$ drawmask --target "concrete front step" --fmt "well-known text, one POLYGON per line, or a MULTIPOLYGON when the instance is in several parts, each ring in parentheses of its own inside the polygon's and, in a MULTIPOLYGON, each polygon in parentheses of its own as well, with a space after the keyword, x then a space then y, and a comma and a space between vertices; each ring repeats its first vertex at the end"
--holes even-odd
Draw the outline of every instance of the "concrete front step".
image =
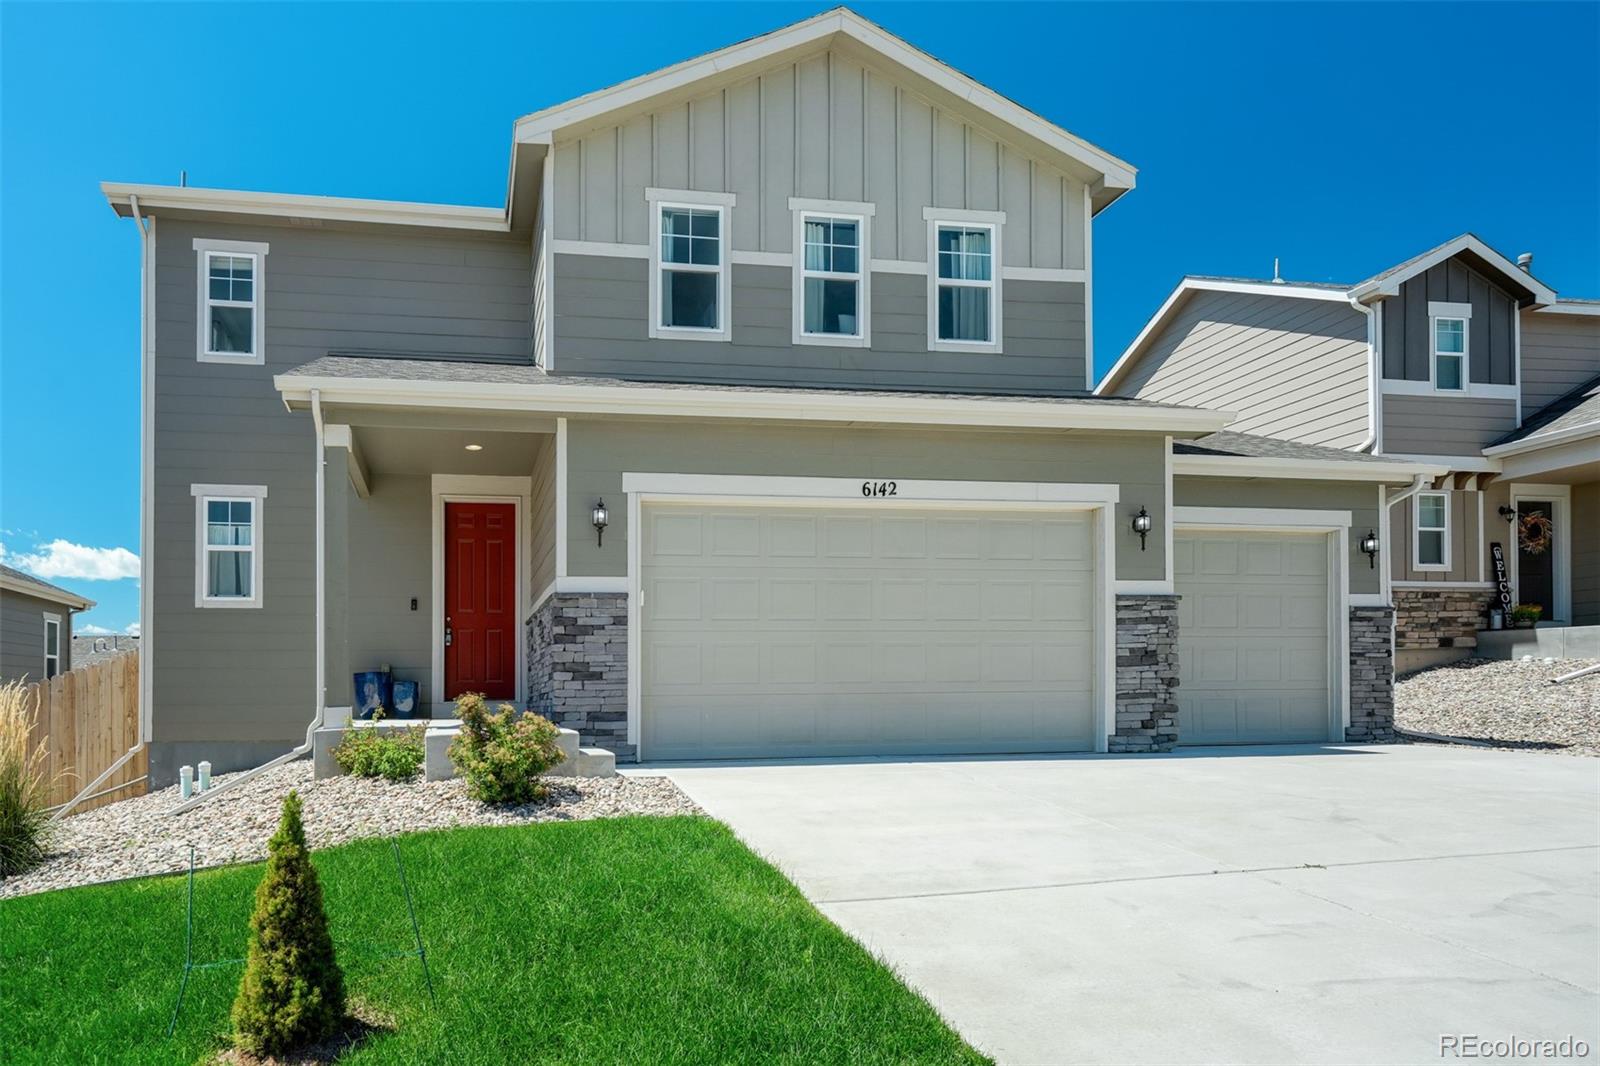
MULTIPOLYGON (((315 780, 343 774, 331 753, 349 728, 389 729, 426 727, 425 737, 424 778, 429 781, 446 780, 458 775, 448 756, 449 745, 459 733, 461 724, 458 719, 386 720, 325 727, 316 731, 313 740, 313 763, 315 780)), ((563 761, 546 773, 547 777, 615 777, 615 755, 606 749, 580 747, 580 735, 572 729, 559 728, 557 742, 564 756, 563 761)))

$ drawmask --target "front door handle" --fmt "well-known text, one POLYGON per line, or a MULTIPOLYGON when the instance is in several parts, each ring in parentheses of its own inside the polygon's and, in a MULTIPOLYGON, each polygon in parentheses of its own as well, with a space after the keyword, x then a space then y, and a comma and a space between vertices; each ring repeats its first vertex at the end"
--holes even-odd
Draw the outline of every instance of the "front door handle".
POLYGON ((444 644, 447 648, 452 644, 453 636, 450 615, 445 618, 444 639, 444 644))

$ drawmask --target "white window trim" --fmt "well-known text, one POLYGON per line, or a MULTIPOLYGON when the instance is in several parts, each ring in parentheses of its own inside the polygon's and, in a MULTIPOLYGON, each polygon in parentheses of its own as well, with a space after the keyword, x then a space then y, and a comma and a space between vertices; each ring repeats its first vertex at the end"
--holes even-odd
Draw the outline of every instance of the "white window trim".
MULTIPOLYGON (((731 342, 731 272, 732 260, 730 214, 736 200, 735 194, 647 188, 645 192, 650 230, 649 316, 648 337, 717 342, 731 342), (718 275, 718 327, 714 329, 671 327, 661 325, 661 231, 660 214, 663 208, 712 209, 719 215, 719 263, 715 270, 718 275)), ((699 265, 671 264, 670 269, 709 273, 714 271, 699 265)))
POLYGON ((266 243, 223 240, 207 238, 194 238, 193 245, 196 255, 197 289, 197 361, 241 365, 264 365, 265 261, 270 246, 266 243), (215 301, 222 306, 249 306, 253 308, 252 329, 252 352, 248 354, 213 352, 208 348, 208 308, 212 302, 209 298, 209 259, 216 255, 252 258, 254 299, 249 305, 233 301, 215 301))
POLYGON ((43 612, 44 627, 43 642, 43 680, 48 680, 61 674, 61 652, 65 629, 62 616, 57 613, 43 612), (52 655, 49 650, 49 632, 52 625, 56 627, 57 640, 56 653, 52 655), (51 660, 54 660, 55 668, 52 673, 51 660))
POLYGON ((1430 301, 1428 305, 1430 358, 1429 367, 1429 384, 1433 391, 1446 395, 1464 396, 1471 392, 1470 353, 1470 324, 1472 316, 1472 305, 1468 303, 1457 303, 1430 301), (1458 353, 1440 353, 1437 347, 1437 326, 1440 319, 1462 321, 1462 351, 1458 353), (1442 356, 1461 359, 1460 387, 1455 389, 1441 388, 1438 384, 1438 361, 1442 356))
POLYGON ((927 297, 928 345, 930 351, 982 354, 999 354, 1003 351, 1002 290, 1004 276, 1002 252, 1002 238, 1006 212, 924 208, 923 213, 927 226, 927 265, 928 284, 927 297), (938 336, 938 289, 941 284, 956 284, 968 287, 982 287, 991 290, 991 340, 987 342, 941 340, 938 336), (991 230, 991 278, 987 283, 966 281, 956 282, 938 277, 938 256, 937 233, 940 226, 984 227, 991 230))
POLYGON ((263 519, 264 501, 268 494, 268 487, 260 485, 191 484, 191 494, 195 500, 195 604, 196 608, 247 609, 261 608, 264 602, 263 568, 263 519), (223 500, 252 502, 252 595, 248 597, 211 597, 206 595, 206 563, 208 552, 205 524, 207 502, 223 500))
POLYGON ((871 224, 876 205, 869 203, 791 197, 788 202, 793 215, 792 246, 792 339, 793 344, 842 347, 870 347, 871 300, 871 224), (807 276, 856 281, 858 287, 857 304, 858 333, 852 335, 808 333, 804 329, 804 282, 807 276), (855 221, 858 226, 859 243, 857 257, 857 272, 853 275, 805 270, 804 228, 807 218, 825 218, 855 221))
POLYGON ((1451 494, 1449 490, 1429 490, 1418 493, 1412 502, 1412 570, 1418 572, 1444 572, 1451 570, 1452 532, 1451 494), (1429 532, 1438 531, 1442 533, 1441 563, 1424 563, 1420 561, 1420 535, 1424 530, 1420 523, 1422 498, 1435 496, 1443 498, 1444 523, 1442 527, 1427 527, 1429 532))

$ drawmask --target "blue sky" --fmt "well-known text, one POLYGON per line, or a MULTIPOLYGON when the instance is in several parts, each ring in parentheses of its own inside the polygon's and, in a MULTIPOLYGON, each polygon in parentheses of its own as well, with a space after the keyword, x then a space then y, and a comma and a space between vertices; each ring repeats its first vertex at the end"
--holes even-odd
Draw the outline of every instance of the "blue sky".
MULTIPOLYGON (((200 186, 490 205, 503 199, 512 122, 517 116, 818 12, 824 4, 491 5, 114 5, 0 3, 0 538, 7 560, 100 601, 84 622, 119 632, 136 621, 138 529, 138 277, 135 227, 115 219, 96 188, 101 179, 175 184, 181 168, 200 186)), ((1139 186, 1095 223, 1096 366, 1102 373, 1184 272, 1269 276, 1275 255, 1290 279, 1355 281, 1467 229, 1509 254, 1533 250, 1536 274, 1567 296, 1600 295, 1600 4, 951 4, 861 3, 856 10, 966 73, 1140 167, 1139 186)))

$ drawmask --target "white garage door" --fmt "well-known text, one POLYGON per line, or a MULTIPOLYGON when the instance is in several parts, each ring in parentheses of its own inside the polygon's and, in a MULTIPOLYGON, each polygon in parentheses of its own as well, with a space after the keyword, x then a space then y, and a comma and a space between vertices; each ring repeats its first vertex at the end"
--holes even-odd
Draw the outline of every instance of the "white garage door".
POLYGON ((832 507, 651 505, 643 506, 642 753, 646 759, 822 755, 1093 750, 1094 547, 1088 514, 832 507))
POLYGON ((1329 632, 1329 561, 1326 535, 1301 533, 1175 532, 1175 590, 1179 595, 1179 735, 1185 744, 1327 741, 1330 735, 1329 632))

